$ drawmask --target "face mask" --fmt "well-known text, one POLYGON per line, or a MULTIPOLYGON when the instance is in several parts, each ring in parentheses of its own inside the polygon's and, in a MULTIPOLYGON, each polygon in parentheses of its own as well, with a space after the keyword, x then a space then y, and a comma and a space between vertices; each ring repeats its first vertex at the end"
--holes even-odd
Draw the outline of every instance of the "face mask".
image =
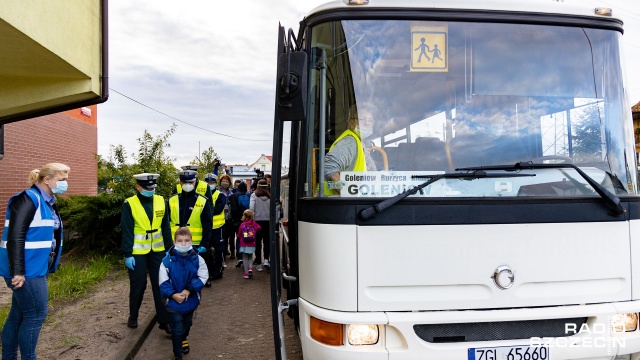
POLYGON ((155 193, 155 189, 151 190, 142 189, 140 192, 141 195, 147 197, 152 197, 155 193))
POLYGON ((182 253, 186 253, 193 248, 192 247, 191 245, 179 245, 177 244, 174 246, 177 252, 182 253))
POLYGON ((230 184, 227 182, 221 182, 221 185, 223 189, 228 189, 230 184))
POLYGON ((372 135, 373 131, 373 127, 369 126, 359 126, 359 131, 361 140, 362 139, 364 139, 372 135))
POLYGON ((182 186, 183 191, 188 192, 190 192, 194 190, 194 184, 190 183, 184 183, 182 186))
POLYGON ((216 185, 212 184, 210 184, 208 185, 211 191, 214 191, 216 187, 216 185))
POLYGON ((61 194, 65 193, 68 188, 68 184, 67 181, 57 181, 56 184, 56 188, 51 188, 51 191, 55 194, 61 194))

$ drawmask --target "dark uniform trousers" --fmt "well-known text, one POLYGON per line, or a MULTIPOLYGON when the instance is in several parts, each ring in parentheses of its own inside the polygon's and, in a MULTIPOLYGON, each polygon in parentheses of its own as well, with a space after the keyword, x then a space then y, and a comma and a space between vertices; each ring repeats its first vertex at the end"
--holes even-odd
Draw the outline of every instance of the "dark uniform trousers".
POLYGON ((147 285, 147 272, 148 272, 152 290, 157 317, 158 324, 166 324, 170 322, 169 315, 163 303, 159 287, 159 271, 161 262, 165 255, 165 251, 159 252, 152 251, 144 255, 133 255, 135 262, 134 270, 128 270, 130 281, 130 317, 137 320, 140 308, 147 285))
POLYGON ((211 245, 214 250, 213 258, 214 262, 212 271, 210 272, 212 279, 217 279, 222 278, 222 274, 224 261, 224 255, 226 250, 224 243, 224 226, 216 229, 212 229, 211 245))

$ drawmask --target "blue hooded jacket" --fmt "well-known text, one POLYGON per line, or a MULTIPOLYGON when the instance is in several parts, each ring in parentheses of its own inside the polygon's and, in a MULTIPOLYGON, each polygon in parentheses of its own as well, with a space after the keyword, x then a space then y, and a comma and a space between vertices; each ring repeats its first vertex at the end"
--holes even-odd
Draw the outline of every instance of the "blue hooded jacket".
POLYGON ((167 255, 162 261, 160 268, 159 277, 160 289, 162 297, 165 298, 165 305, 169 311, 181 313, 186 313, 195 310, 200 302, 200 293, 208 278, 208 270, 204 261, 198 254, 193 248, 185 255, 178 252, 172 246, 167 255), (187 300, 181 303, 176 302, 171 296, 176 293, 182 292, 185 288, 191 293, 187 300))

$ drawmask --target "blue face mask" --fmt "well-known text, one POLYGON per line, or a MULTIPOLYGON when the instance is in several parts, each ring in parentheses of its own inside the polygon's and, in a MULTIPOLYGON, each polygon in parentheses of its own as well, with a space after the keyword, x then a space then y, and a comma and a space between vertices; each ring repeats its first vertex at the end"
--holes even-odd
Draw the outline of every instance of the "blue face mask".
POLYGON ((174 245, 176 251, 183 254, 188 252, 188 251, 192 249, 192 245, 181 245, 175 244, 177 245, 174 245))
POLYGON ((155 189, 151 190, 142 189, 140 192, 141 195, 147 197, 152 197, 155 193, 155 189))
POLYGON ((64 181, 57 181, 56 184, 56 188, 51 188, 51 191, 55 194, 61 194, 65 193, 68 188, 68 184, 66 180, 64 181))
POLYGON ((216 189, 216 185, 212 184, 210 184, 208 185, 211 191, 214 191, 216 189))

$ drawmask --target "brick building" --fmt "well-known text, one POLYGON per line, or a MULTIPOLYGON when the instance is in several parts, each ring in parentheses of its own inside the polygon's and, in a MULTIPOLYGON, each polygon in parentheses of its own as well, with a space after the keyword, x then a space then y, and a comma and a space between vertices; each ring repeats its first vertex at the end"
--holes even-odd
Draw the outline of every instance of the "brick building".
POLYGON ((7 124, 4 127, 4 157, 0 163, 0 219, 4 219, 6 206, 9 198, 16 193, 27 188, 28 175, 30 171, 50 162, 62 162, 70 167, 68 194, 97 195, 97 162, 95 158, 97 151, 97 106, 93 105, 85 108, 72 110, 7 124))

